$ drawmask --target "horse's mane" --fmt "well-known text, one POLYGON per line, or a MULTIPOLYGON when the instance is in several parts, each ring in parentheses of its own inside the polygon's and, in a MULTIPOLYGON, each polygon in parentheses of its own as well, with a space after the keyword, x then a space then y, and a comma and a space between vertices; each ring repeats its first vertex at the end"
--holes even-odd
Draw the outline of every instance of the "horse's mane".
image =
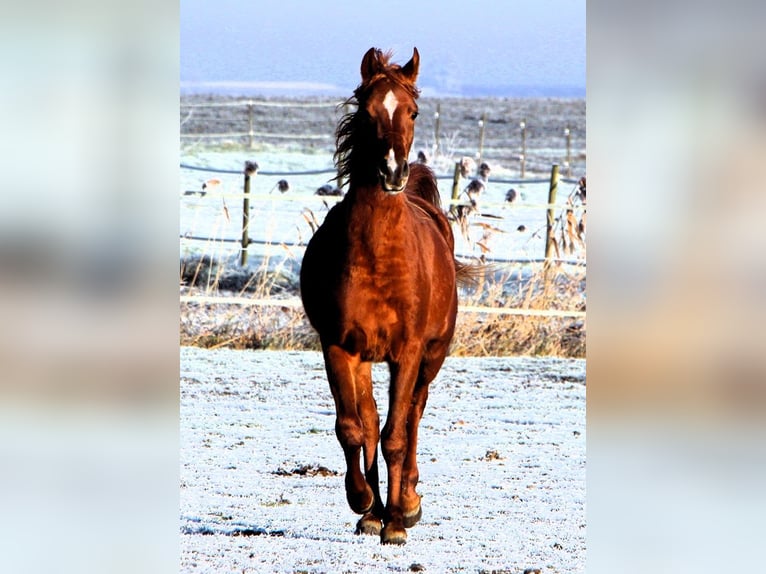
POLYGON ((338 107, 353 106, 357 109, 342 116, 336 131, 336 150, 334 154, 334 159, 337 169, 336 179, 339 183, 344 179, 348 180, 351 174, 353 161, 355 141, 355 134, 358 134, 362 115, 360 111, 360 103, 366 100, 373 85, 379 81, 385 79, 396 84, 406 90, 413 99, 417 99, 420 93, 415 84, 404 78, 400 72, 401 68, 399 64, 390 63, 392 52, 386 52, 376 49, 377 54, 381 64, 380 70, 370 78, 360 83, 354 91, 353 95, 339 105, 338 107))
POLYGON ((422 198, 435 207, 441 210, 441 200, 435 176, 432 170, 427 166, 420 163, 412 163, 410 166, 410 173, 405 191, 410 196, 416 196, 422 198))

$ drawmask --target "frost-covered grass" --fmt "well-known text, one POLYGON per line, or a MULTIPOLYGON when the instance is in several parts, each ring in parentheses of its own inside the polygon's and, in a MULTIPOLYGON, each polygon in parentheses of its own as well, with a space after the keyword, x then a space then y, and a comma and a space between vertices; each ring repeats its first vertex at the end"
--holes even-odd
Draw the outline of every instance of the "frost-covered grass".
MULTIPOLYGON (((348 509, 343 488, 344 459, 334 434, 334 409, 320 353, 217 350, 181 348, 181 572, 405 572, 422 568, 427 572, 521 572, 530 567, 545 573, 585 572, 585 364, 583 360, 515 358, 448 358, 432 387, 420 431, 419 459, 424 516, 410 532, 405 547, 381 546, 377 538, 353 535, 356 516, 348 509)), ((376 399, 385 417, 387 372, 381 364, 374 371, 376 399)))
MULTIPOLYGON (((225 347, 241 349, 319 350, 319 340, 300 307, 282 306, 243 306, 236 304, 194 303, 181 304, 180 327, 180 344, 210 348, 225 347)), ((450 353, 457 356, 511 356, 518 355, 576 357, 584 358, 586 346, 585 321, 578 318, 495 314, 460 310, 450 353)), ((504 308, 585 310, 585 268, 567 267, 552 270, 547 290, 543 269, 538 270, 517 268, 510 272, 488 273, 480 284, 460 291, 460 305, 486 307, 500 310, 504 308)), ((183 294, 219 295, 226 294, 261 299, 297 299, 299 294, 298 279, 299 261, 278 258, 273 265, 267 257, 248 269, 241 269, 236 264, 197 258, 184 261, 182 265, 183 294)))

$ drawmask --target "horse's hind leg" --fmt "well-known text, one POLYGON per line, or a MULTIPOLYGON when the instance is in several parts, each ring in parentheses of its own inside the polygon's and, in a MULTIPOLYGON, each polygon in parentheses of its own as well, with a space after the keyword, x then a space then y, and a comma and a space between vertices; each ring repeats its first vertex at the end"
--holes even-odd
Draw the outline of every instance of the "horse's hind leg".
POLYGON ((365 477, 374 494, 375 502, 372 510, 364 514, 357 524, 356 533, 360 534, 379 535, 382 526, 383 506, 379 486, 379 476, 377 451, 380 433, 379 424, 379 415, 373 393, 370 362, 361 362, 357 369, 356 382, 358 412, 362 422, 364 436, 363 455, 365 477))
POLYGON ((345 482, 348 503, 353 511, 359 514, 366 514, 374 508, 376 496, 360 470, 360 454, 365 442, 364 426, 357 409, 356 372, 360 363, 358 355, 350 355, 338 346, 330 345, 325 350, 325 364, 330 385, 336 407, 336 435, 344 451, 347 467, 345 482))

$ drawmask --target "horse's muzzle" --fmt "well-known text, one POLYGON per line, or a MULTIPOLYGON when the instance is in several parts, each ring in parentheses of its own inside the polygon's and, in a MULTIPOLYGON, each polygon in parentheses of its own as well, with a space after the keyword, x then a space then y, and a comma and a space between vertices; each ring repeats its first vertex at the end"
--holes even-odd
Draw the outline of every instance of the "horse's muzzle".
POLYGON ((392 170, 391 162, 385 161, 380 164, 379 173, 383 190, 391 194, 396 194, 403 191, 407 182, 409 174, 409 167, 408 162, 404 161, 396 165, 392 170))

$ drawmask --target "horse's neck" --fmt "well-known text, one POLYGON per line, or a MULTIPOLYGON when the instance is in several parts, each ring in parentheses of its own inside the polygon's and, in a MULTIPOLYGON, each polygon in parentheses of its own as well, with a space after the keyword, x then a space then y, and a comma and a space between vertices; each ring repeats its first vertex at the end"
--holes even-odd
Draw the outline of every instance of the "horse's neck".
POLYGON ((350 244, 356 244, 371 252, 377 252, 379 247, 384 245, 391 246, 390 239, 403 232, 406 221, 402 215, 406 207, 406 199, 403 193, 396 195, 390 195, 384 192, 379 185, 355 187, 351 181, 349 191, 344 199, 347 203, 347 230, 350 244))
POLYGON ((379 183, 358 185, 352 179, 349 184, 349 190, 346 196, 349 206, 349 211, 358 216, 363 216, 370 212, 388 211, 395 208, 400 204, 403 194, 392 195, 385 192, 379 183))

